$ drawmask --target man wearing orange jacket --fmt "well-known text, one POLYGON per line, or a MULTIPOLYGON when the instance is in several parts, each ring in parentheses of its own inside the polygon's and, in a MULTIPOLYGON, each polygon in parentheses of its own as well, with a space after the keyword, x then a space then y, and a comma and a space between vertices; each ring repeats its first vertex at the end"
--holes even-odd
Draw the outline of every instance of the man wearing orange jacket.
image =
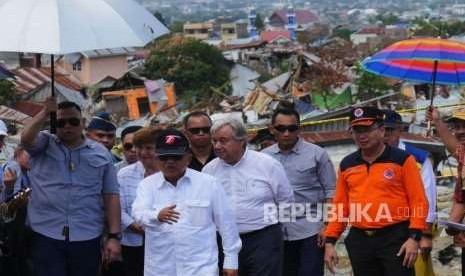
POLYGON ((328 213, 329 224, 326 230, 325 261, 330 271, 334 272, 337 261, 335 243, 350 222, 351 227, 345 242, 352 268, 355 276, 365 275, 369 276, 378 275, 393 276, 414 275, 413 265, 416 259, 422 232, 426 227, 425 221, 428 211, 428 203, 419 171, 414 157, 406 152, 383 143, 384 132, 382 111, 376 108, 368 107, 352 109, 350 116, 351 125, 350 130, 353 138, 359 150, 345 157, 340 164, 336 189, 332 207, 328 213))

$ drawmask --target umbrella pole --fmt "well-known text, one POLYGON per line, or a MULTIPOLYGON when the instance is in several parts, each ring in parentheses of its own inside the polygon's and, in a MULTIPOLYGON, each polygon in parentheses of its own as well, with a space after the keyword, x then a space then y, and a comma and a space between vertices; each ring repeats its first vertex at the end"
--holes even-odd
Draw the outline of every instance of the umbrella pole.
MULTIPOLYGON (((51 96, 54 97, 55 97, 55 79, 54 60, 54 56, 52 53, 51 58, 51 96)), ((56 132, 56 115, 57 115, 55 111, 51 112, 50 113, 50 133, 55 134, 56 132)))
MULTIPOLYGON (((434 64, 432 79, 432 85, 430 95, 430 108, 434 107, 433 106, 434 96, 435 92, 436 80, 437 69, 438 65, 438 61, 436 60, 435 59, 434 64)), ((427 137, 431 136, 431 122, 432 121, 428 120, 427 125, 427 137)))

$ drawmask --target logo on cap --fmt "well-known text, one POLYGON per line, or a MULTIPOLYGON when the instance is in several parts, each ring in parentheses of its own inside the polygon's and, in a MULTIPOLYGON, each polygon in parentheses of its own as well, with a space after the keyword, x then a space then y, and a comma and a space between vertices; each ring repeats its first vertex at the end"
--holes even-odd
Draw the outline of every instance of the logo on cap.
POLYGON ((364 113, 362 108, 358 108, 354 110, 354 116, 358 118, 363 116, 364 113))
POLYGON ((171 145, 175 143, 176 141, 176 137, 178 136, 172 135, 167 135, 165 138, 165 144, 171 145))

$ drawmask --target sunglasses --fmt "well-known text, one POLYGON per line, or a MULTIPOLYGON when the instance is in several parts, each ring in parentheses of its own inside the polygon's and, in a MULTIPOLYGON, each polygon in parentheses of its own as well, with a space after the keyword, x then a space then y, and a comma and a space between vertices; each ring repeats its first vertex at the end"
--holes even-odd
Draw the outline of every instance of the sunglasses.
POLYGON ((197 128, 189 128, 188 131, 193 134, 196 135, 198 135, 202 133, 203 134, 210 134, 211 127, 201 127, 197 128))
POLYGON ((65 124, 68 123, 72 126, 77 126, 81 123, 81 119, 79 118, 72 117, 72 118, 61 119, 57 119, 56 124, 57 122, 56 127, 59 128, 63 128, 67 125, 65 124))
POLYGON ((132 150, 134 146, 134 144, 130 143, 124 143, 123 145, 123 149, 127 151, 132 150))
POLYGON ((183 155, 161 155, 163 156, 158 156, 158 159, 162 161, 166 161, 170 159, 177 161, 179 161, 185 156, 183 155))
POLYGON ((294 132, 298 130, 299 128, 299 126, 295 124, 293 125, 278 125, 274 126, 274 129, 279 132, 284 133, 286 130, 290 132, 294 132))

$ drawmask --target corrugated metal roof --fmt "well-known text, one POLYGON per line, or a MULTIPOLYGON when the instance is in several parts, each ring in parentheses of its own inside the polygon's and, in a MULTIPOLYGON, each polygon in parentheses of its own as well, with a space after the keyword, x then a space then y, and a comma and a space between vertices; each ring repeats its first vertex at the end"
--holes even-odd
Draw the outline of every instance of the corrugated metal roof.
POLYGON ((28 123, 27 122, 31 119, 33 119, 31 117, 21 112, 3 105, 1 105, 0 108, 0 119, 1 119, 18 122, 22 124, 28 123))
MULTIPOLYGON (((51 68, 32 68, 20 67, 11 71, 15 74, 16 79, 14 82, 16 86, 17 91, 21 94, 26 94, 32 92, 41 88, 47 83, 51 81, 51 68)), ((78 80, 73 77, 68 73, 56 67, 55 72, 55 83, 78 92, 84 88, 81 85, 78 80)))
POLYGON ((248 93, 255 88, 255 84, 251 81, 260 77, 259 73, 249 68, 239 64, 235 64, 231 70, 230 74, 231 84, 233 89, 232 96, 244 96, 248 93))
POLYGON ((102 57, 110 56, 123 55, 136 53, 136 49, 131 47, 123 47, 123 48, 103 49, 87 51, 81 52, 82 55, 87 58, 102 57))
POLYGON ((16 110, 25 114, 32 117, 36 115, 38 113, 44 108, 42 105, 35 102, 27 101, 17 101, 15 104, 15 108, 16 110))

